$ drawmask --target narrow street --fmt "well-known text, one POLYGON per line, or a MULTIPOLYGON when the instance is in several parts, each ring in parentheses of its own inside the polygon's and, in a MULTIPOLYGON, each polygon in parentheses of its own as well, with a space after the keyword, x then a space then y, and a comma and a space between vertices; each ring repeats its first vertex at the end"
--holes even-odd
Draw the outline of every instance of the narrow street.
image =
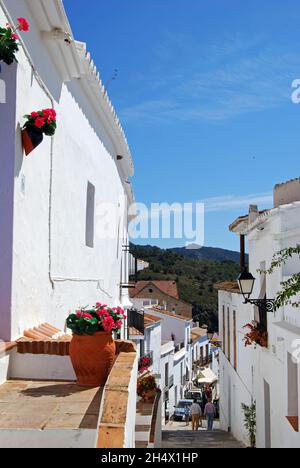
POLYGON ((197 432, 193 432, 190 425, 188 429, 183 423, 170 422, 170 424, 164 427, 163 432, 162 448, 174 448, 178 449, 183 448, 189 448, 187 449, 196 448, 219 449, 245 448, 242 444, 237 441, 229 434, 218 429, 218 423, 216 423, 216 429, 212 432, 206 432, 206 422, 203 423, 203 428, 197 432))

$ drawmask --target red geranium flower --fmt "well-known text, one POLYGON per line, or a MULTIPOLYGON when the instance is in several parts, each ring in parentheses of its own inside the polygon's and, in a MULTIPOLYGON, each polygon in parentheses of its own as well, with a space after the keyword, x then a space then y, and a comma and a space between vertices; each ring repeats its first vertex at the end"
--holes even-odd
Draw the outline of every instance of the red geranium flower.
POLYGON ((44 126, 45 122, 44 118, 40 117, 37 117, 35 121, 35 125, 36 127, 41 129, 44 126))
POLYGON ((29 25, 26 19, 21 17, 19 18, 18 19, 19 24, 18 29, 21 31, 27 32, 29 29, 29 25))

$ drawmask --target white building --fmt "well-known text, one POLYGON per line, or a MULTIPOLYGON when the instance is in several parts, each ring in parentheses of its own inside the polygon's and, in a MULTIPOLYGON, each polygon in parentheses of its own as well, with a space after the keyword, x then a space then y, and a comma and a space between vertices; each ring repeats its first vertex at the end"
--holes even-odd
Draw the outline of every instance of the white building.
MULTIPOLYGON (((128 207, 135 201, 129 179, 133 174, 133 162, 124 132, 100 79, 96 68, 84 44, 75 40, 61 0, 0 0, 0 25, 14 24, 17 17, 25 17, 30 25, 30 31, 21 35, 17 64, 7 66, 1 63, 0 84, 0 146, 1 160, 0 183, 0 340, 0 392, 10 392, 11 383, 4 381, 14 378, 20 379, 47 380, 42 386, 53 390, 53 380, 61 380, 60 390, 76 379, 68 353, 48 353, 43 349, 30 355, 29 345, 23 354, 15 341, 28 329, 41 341, 50 347, 68 344, 52 340, 55 329, 44 329, 45 322, 63 331, 67 315, 82 306, 93 305, 97 301, 113 306, 119 305, 130 306, 127 288, 129 271, 127 246, 128 242, 128 207), (46 108, 56 108, 58 128, 53 138, 47 137, 28 157, 24 157, 21 140, 21 128, 24 123, 24 115, 46 108)), ((109 386, 105 388, 93 423, 83 431, 78 424, 68 430, 41 429, 40 422, 29 421, 27 432, 28 416, 22 414, 22 406, 13 427, 14 415, 9 430, 5 421, 0 418, 0 434, 1 446, 14 447, 50 447, 56 445, 66 447, 134 447, 136 403, 137 355, 132 344, 120 342, 117 348, 119 356, 111 373, 109 386), (107 417, 107 402, 113 400, 113 405, 121 404, 128 410, 116 420, 117 408, 110 407, 111 417, 107 417), (118 423, 118 437, 112 428, 118 423), (122 375, 122 388, 118 382, 122 375), (118 392, 120 398, 111 397, 118 392)), ((24 386, 28 385, 29 395, 24 405, 31 404, 32 415, 42 415, 47 409, 28 384, 13 382, 22 399, 24 386)), ((26 337, 23 342, 36 347, 37 341, 26 337)), ((40 388, 40 395, 49 398, 40 388)), ((91 396, 87 395, 86 403, 90 403, 91 396)))
POLYGON ((0 337, 8 342, 23 334, 23 330, 44 322, 63 328, 66 315, 77 308, 98 301, 111 305, 128 305, 128 291, 121 288, 121 283, 129 280, 122 278, 122 248, 127 244, 128 208, 133 202, 133 193, 128 179, 133 175, 133 163, 125 135, 85 45, 74 40, 61 0, 21 1, 8 0, 0 3, 0 24, 4 25, 20 16, 25 16, 30 24, 30 32, 22 34, 22 46, 18 55, 18 65, 3 66, 0 78, 6 85, 5 103, 1 104, 0 123, 1 156, 0 191, 0 266, 0 337), (54 106, 57 113, 57 130, 53 139, 45 137, 43 143, 26 158, 22 150, 20 129, 24 122, 24 115, 37 110, 54 106), (105 223, 108 223, 108 231, 104 232, 105 223))
MULTIPOLYGON (((247 444, 249 443, 243 420, 244 418, 241 408, 242 403, 249 405, 255 400, 257 407, 257 446, 261 448, 300 448, 299 423, 299 388, 300 382, 299 361, 292 357, 299 347, 300 331, 300 319, 299 310, 289 306, 281 308, 275 313, 267 313, 268 348, 246 347, 243 341, 246 331, 243 326, 259 319, 258 309, 251 305, 245 305, 236 283, 226 283, 217 286, 219 290, 219 315, 223 349, 220 354, 221 416, 221 425, 223 429, 232 431, 235 437, 247 444)), ((249 216, 239 218, 231 227, 232 231, 242 236, 247 236, 249 247, 249 269, 257 279, 251 299, 274 299, 281 288, 281 283, 300 271, 300 260, 295 257, 270 275, 261 274, 256 271, 269 268, 274 254, 287 247, 294 247, 299 244, 300 224, 300 179, 274 187, 274 209, 260 213, 252 206, 249 216)))

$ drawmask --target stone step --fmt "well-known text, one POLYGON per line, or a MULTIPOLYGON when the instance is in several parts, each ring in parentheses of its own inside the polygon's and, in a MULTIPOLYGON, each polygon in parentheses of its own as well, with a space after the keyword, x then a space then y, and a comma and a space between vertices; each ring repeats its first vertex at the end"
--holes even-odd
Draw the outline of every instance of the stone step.
POLYGON ((137 441, 136 440, 135 448, 140 449, 148 448, 148 444, 147 442, 137 441))

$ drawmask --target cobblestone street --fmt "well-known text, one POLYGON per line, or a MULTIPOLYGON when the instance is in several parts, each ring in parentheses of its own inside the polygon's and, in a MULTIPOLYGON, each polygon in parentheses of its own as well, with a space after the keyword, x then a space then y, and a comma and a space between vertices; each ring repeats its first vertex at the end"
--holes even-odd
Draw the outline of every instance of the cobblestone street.
POLYGON ((211 449, 238 448, 245 448, 242 444, 237 441, 229 434, 218 429, 219 424, 216 422, 214 432, 206 432, 206 422, 203 423, 203 428, 196 432, 192 432, 191 427, 187 428, 184 423, 171 422, 169 425, 164 427, 163 436, 162 448, 205 448, 211 449))

